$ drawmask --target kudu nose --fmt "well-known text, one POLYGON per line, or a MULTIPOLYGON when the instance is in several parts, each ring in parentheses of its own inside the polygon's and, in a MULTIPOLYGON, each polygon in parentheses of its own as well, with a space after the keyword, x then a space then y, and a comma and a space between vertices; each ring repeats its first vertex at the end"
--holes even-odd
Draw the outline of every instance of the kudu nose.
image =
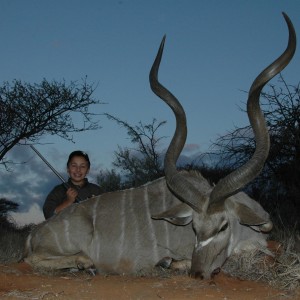
POLYGON ((204 275, 203 277, 202 272, 191 272, 190 275, 192 278, 199 279, 203 280, 204 279, 204 275))
POLYGON ((215 275, 217 275, 221 270, 220 268, 216 268, 210 275, 206 276, 202 273, 204 272, 198 271, 192 271, 190 274, 191 277, 197 279, 203 280, 204 279, 213 279, 215 275))

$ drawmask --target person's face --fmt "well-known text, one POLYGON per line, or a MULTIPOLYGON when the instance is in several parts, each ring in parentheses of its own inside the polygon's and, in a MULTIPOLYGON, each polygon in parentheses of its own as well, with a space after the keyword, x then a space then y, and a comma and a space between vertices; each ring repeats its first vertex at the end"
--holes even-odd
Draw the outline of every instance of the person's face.
POLYGON ((67 170, 72 182, 75 184, 79 185, 84 182, 84 180, 89 171, 89 169, 88 162, 81 156, 74 156, 69 163, 67 170))

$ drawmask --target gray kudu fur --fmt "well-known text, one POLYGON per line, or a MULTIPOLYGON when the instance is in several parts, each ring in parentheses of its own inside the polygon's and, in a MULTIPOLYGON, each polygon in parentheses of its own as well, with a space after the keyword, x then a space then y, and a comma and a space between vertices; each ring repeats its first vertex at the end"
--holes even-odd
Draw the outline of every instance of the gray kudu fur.
POLYGON ((266 83, 287 66, 294 54, 296 47, 296 34, 288 15, 283 14, 289 30, 289 40, 285 52, 260 74, 254 81, 250 89, 247 105, 247 113, 254 132, 256 147, 255 153, 247 163, 234 171, 213 186, 197 171, 177 171, 176 162, 185 144, 187 133, 185 113, 179 101, 164 87, 158 81, 158 72, 165 41, 164 37, 150 72, 150 84, 154 93, 170 106, 176 118, 176 130, 166 154, 164 163, 165 177, 151 182, 137 188, 103 194, 70 206, 48 220, 38 225, 30 234, 26 242, 25 261, 37 268, 55 269, 72 268, 86 269, 95 267, 100 274, 109 273, 126 274, 149 270, 161 260, 165 264, 169 264, 171 256, 175 261, 181 259, 190 260, 191 275, 195 277, 208 278, 217 273, 229 256, 242 250, 257 249, 266 251, 266 234, 272 227, 269 215, 259 204, 240 190, 261 172, 269 151, 269 136, 264 117, 259 105, 260 94, 266 83))

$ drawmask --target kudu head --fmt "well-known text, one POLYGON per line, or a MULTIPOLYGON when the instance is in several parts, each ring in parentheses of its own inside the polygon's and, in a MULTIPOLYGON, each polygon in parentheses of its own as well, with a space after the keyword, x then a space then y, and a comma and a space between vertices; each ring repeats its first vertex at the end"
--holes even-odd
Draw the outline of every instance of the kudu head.
POLYGON ((192 222, 196 237, 196 241, 192 257, 191 276, 209 279, 225 262, 238 242, 238 228, 246 226, 248 230, 254 230, 262 232, 267 232, 271 230, 272 224, 267 213, 262 209, 260 205, 245 194, 240 192, 242 188, 256 177, 261 172, 269 152, 269 135, 264 116, 260 108, 259 101, 260 94, 266 83, 285 68, 293 57, 296 47, 296 36, 294 28, 288 16, 283 13, 289 32, 289 39, 287 48, 280 57, 258 75, 250 89, 247 104, 248 117, 253 130, 256 143, 256 148, 254 154, 248 162, 222 179, 213 187, 197 172, 179 172, 176 168, 176 163, 186 141, 187 132, 185 112, 176 97, 162 85, 158 82, 158 72, 165 41, 164 36, 150 72, 150 84, 154 93, 170 106, 176 118, 176 129, 166 154, 164 162, 164 170, 168 187, 183 203, 165 212, 153 217, 155 219, 164 219, 178 225, 185 225, 192 222), (256 212, 259 205, 260 213, 256 212))

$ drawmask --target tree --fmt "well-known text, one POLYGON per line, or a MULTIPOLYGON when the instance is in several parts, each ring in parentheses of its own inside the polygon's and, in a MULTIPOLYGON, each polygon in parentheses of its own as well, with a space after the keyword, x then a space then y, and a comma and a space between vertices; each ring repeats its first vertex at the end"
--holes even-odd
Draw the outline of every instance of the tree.
MULTIPOLYGON (((281 74, 278 85, 269 85, 269 91, 262 93, 262 104, 267 124, 269 129, 271 145, 269 155, 262 173, 255 181, 252 185, 253 189, 257 194, 260 189, 263 198, 267 198, 268 204, 278 208, 281 212, 284 206, 297 214, 300 213, 300 109, 300 83, 297 85, 288 85, 281 74)), ((219 150, 217 152, 220 156, 220 165, 227 167, 232 167, 236 168, 249 160, 255 149, 255 144, 250 126, 242 128, 236 128, 231 132, 221 137, 214 143, 214 147, 219 150)))
POLYGON ((137 148, 123 148, 118 145, 118 151, 114 151, 115 158, 113 164, 114 166, 123 170, 127 179, 127 185, 132 186, 138 186, 144 183, 155 179, 159 177, 163 176, 163 168, 158 149, 159 143, 165 137, 157 137, 156 134, 160 127, 164 125, 166 121, 158 122, 154 117, 151 124, 144 124, 140 121, 135 127, 109 114, 104 114, 111 120, 113 120, 126 129, 131 141, 137 148))
MULTIPOLYGON (((0 199, 0 235, 4 234, 1 231, 4 229, 10 229, 15 227, 15 224, 12 222, 8 213, 12 211, 16 211, 18 208, 19 206, 20 205, 12 201, 3 198, 0 199)), ((0 251, 1 253, 1 249, 0 251)))
POLYGON ((41 136, 46 134, 57 135, 67 140, 73 141, 72 133, 89 130, 99 129, 98 122, 93 120, 94 114, 89 112, 89 105, 100 103, 92 97, 94 90, 93 85, 88 84, 85 78, 81 84, 72 81, 69 85, 64 81, 60 82, 54 81, 50 82, 45 79, 39 84, 35 84, 25 83, 19 80, 15 80, 12 84, 5 82, 0 87, 0 160, 4 164, 8 162, 5 159, 5 154, 17 144, 28 142, 37 142, 41 136), (78 115, 82 117, 82 125, 78 121, 78 115), (74 121, 76 117, 76 124, 74 121))
POLYGON ((0 219, 7 216, 7 213, 11 211, 16 211, 18 208, 19 206, 20 205, 12 201, 2 198, 0 200, 0 219))
POLYGON ((28 225, 21 228, 19 227, 8 213, 11 211, 15 211, 19 208, 19 204, 9 200, 2 198, 0 200, 0 263, 4 264, 7 263, 15 263, 19 261, 23 258, 24 254, 24 246, 28 235, 32 229, 34 225, 28 225))
POLYGON ((124 187, 123 186, 121 180, 121 175, 116 173, 117 172, 113 169, 111 170, 104 170, 106 171, 100 170, 100 171, 96 178, 97 182, 101 189, 101 191, 102 193, 120 190, 124 187))

